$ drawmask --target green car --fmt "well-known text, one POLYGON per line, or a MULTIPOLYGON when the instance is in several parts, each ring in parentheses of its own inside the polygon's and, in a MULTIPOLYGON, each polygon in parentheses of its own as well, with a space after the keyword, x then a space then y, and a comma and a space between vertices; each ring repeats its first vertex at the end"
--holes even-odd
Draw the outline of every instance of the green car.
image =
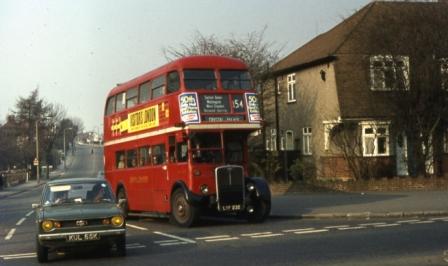
POLYGON ((81 246, 102 246, 110 248, 114 247, 119 256, 125 256, 126 252, 126 222, 122 210, 116 202, 109 185, 106 180, 93 178, 73 178, 71 179, 61 179, 48 182, 43 189, 40 204, 33 204, 36 214, 37 233, 36 240, 37 257, 39 262, 44 262, 48 260, 48 251, 66 249, 81 246))

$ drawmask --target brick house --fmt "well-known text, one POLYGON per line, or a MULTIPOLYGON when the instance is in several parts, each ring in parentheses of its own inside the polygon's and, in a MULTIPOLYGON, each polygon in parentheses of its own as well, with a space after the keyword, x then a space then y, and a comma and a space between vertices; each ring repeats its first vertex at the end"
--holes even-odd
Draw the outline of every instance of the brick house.
POLYGON ((277 154, 285 169, 290 166, 294 158, 299 158, 301 171, 318 178, 347 179, 354 178, 427 175, 448 176, 448 27, 448 4, 440 2, 385 2, 375 1, 367 5, 328 31, 316 37, 281 60, 273 68, 273 79, 263 91, 263 111, 266 122, 265 133, 266 149, 277 154))

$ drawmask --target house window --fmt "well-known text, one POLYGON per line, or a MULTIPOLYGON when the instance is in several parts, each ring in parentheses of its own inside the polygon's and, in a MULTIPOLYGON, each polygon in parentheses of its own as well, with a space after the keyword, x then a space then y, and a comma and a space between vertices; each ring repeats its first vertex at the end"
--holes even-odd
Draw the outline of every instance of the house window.
POLYGON ((366 123, 361 123, 362 127, 362 138, 363 152, 363 156, 367 157, 376 156, 389 156, 389 123, 381 122, 364 122, 366 123))
POLYGON ((296 79, 295 74, 291 74, 287 76, 287 80, 288 96, 288 103, 297 101, 296 100, 296 79))
POLYGON ((448 58, 443 58, 439 61, 441 61, 441 85, 442 89, 448 91, 448 58))
POLYGON ((312 131, 311 127, 306 127, 304 128, 303 129, 303 155, 312 155, 311 146, 312 131))
POLYGON ((269 151, 276 151, 277 149, 276 129, 270 129, 270 134, 266 139, 266 150, 269 151))
POLYGON ((409 56, 404 56, 378 55, 370 57, 371 90, 378 91, 403 90, 409 90, 409 56))
POLYGON ((294 150, 294 134, 292 130, 287 130, 286 133, 285 140, 286 150, 294 150))

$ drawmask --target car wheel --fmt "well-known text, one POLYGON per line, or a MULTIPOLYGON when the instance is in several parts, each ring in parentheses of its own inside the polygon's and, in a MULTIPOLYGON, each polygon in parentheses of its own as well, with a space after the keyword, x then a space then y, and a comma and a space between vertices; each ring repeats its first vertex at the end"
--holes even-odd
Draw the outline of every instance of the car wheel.
POLYGON ((185 227, 189 227, 193 225, 197 220, 199 216, 199 209, 195 206, 189 203, 182 189, 176 189, 172 195, 171 200, 171 219, 175 222, 180 226, 185 227))
POLYGON ((48 260, 48 248, 40 244, 39 240, 37 238, 36 240, 36 244, 37 258, 39 263, 47 262, 48 260))
POLYGON ((126 217, 128 216, 129 208, 127 198, 127 196, 124 188, 119 188, 117 195, 117 204, 120 199, 124 199, 126 200, 123 206, 120 207, 122 208, 124 217, 126 217))
POLYGON ((116 251, 118 256, 126 256, 126 237, 124 236, 117 240, 116 245, 116 251))
POLYGON ((270 202, 265 201, 261 199, 258 199, 255 203, 253 207, 254 208, 252 213, 248 213, 247 216, 247 220, 252 223, 260 223, 264 221, 268 217, 270 212, 271 206, 270 202))

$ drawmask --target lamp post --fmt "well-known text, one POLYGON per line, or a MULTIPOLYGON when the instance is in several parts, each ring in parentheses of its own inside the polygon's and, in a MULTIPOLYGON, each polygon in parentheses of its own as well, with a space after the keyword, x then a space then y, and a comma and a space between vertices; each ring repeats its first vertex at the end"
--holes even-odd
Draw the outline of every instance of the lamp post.
POLYGON ((35 122, 36 140, 36 158, 34 162, 37 168, 37 173, 36 178, 38 185, 40 182, 40 169, 39 152, 39 139, 38 128, 38 124, 39 120, 36 120, 35 122))
POLYGON ((65 128, 63 131, 63 144, 64 160, 64 172, 66 169, 66 136, 65 138, 66 134, 66 130, 72 130, 71 126, 70 128, 65 128))

